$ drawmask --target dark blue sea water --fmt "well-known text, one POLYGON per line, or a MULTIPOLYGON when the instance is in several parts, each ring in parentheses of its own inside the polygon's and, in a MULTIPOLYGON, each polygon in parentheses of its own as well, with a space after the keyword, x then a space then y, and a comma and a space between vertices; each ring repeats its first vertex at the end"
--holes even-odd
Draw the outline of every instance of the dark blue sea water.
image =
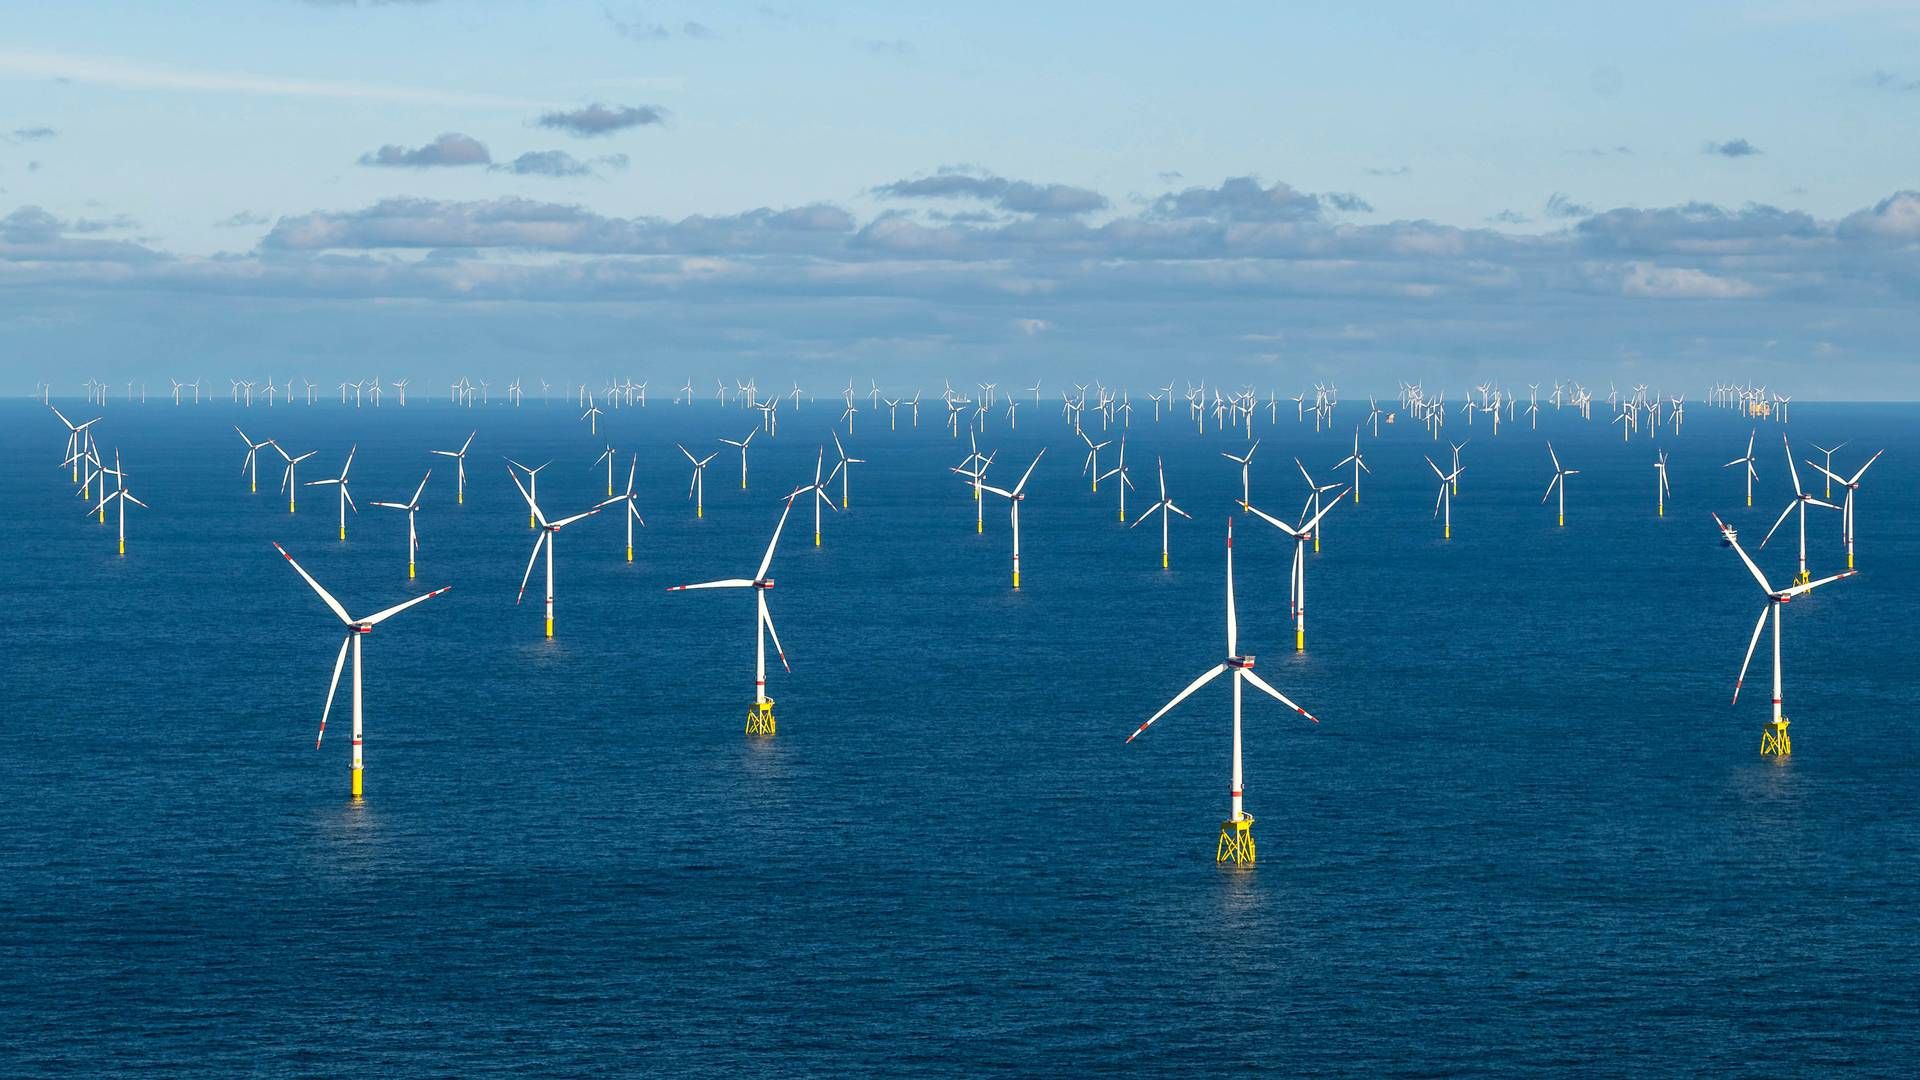
MULTIPOLYGON (((1733 469, 1751 425, 1695 404, 1671 451, 1674 494, 1665 519, 1654 517, 1654 443, 1547 409, 1540 430, 1472 428, 1451 543, 1434 520, 1426 434, 1404 422, 1369 440, 1363 502, 1334 511, 1309 571, 1309 652, 1290 652, 1284 538, 1242 517, 1236 550, 1242 643, 1267 678, 1324 719, 1316 728, 1258 695, 1247 699, 1246 781, 1261 863, 1238 872, 1212 862, 1228 790, 1228 684, 1211 685, 1131 746, 1124 736, 1222 653, 1222 545, 1241 439, 1137 419, 1127 449, 1145 507, 1157 453, 1191 522, 1175 522, 1172 570, 1159 569, 1157 528, 1119 525, 1110 483, 1089 493, 1073 436, 1047 406, 983 437, 1004 483, 1046 444, 1023 514, 1023 590, 1010 592, 1005 508, 976 536, 967 490, 945 470, 964 454, 928 410, 917 433, 858 417, 851 503, 811 546, 811 520, 791 522, 773 567, 772 611, 794 673, 772 672, 779 736, 744 738, 754 642, 748 593, 667 593, 665 585, 752 573, 788 488, 806 479, 836 407, 810 404, 755 441, 747 493, 728 448, 755 420, 712 404, 611 412, 595 441, 570 408, 109 406, 99 431, 153 510, 132 514, 124 560, 57 467, 64 430, 39 404, 0 405, 0 544, 10 557, 0 777, 0 1072, 362 1075, 1112 1072, 1187 1073, 1262 1066, 1293 1075, 1909 1073, 1920 1039, 1920 763, 1908 700, 1920 653, 1911 618, 1920 451, 1914 406, 1794 405, 1795 453, 1845 438, 1848 470, 1883 445, 1858 507, 1860 573, 1786 609, 1786 692, 1795 756, 1764 759, 1765 645, 1737 708, 1727 700, 1761 597, 1707 517, 1717 509, 1753 546, 1789 495, 1777 424, 1759 427, 1760 494, 1749 511, 1733 469), (513 604, 533 538, 501 458, 555 460, 539 487, 550 515, 583 509, 606 493, 596 453, 637 452, 644 514, 633 565, 611 511, 559 534, 556 640, 543 639, 538 580, 513 604), (445 583, 455 591, 387 622, 366 639, 366 799, 348 799, 348 718, 337 712, 319 752, 312 743, 341 628, 273 550, 282 543, 358 615, 445 583), (304 478, 330 474, 355 442, 356 515, 342 544, 324 488, 288 516, 270 464, 256 496, 241 481, 234 424, 317 455, 304 478), (405 516, 367 504, 406 496, 429 465, 418 583, 405 579, 405 516), (1543 505, 1547 437, 1576 469, 1565 530, 1543 505), (676 441, 719 451, 696 522, 676 441), (456 507, 446 448, 475 428, 467 502, 456 507)), ((1345 404, 1332 432, 1260 423, 1255 501, 1291 515, 1301 500, 1292 455, 1330 475, 1365 407, 1345 404)), ((1809 522, 1815 573, 1841 566, 1838 514, 1809 522)), ((1778 583, 1791 576, 1793 551, 1779 536, 1758 558, 1778 583)))

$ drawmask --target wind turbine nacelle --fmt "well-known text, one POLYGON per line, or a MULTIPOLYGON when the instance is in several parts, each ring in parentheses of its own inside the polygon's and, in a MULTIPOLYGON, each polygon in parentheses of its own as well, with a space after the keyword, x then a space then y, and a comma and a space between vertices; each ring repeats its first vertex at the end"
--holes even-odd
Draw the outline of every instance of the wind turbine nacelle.
POLYGON ((1255 665, 1255 656, 1249 653, 1248 655, 1228 658, 1227 662, 1227 666, 1239 669, 1252 669, 1255 665))
POLYGON ((354 632, 363 635, 372 633, 373 628, 370 624, 355 624, 353 628, 354 632))
POLYGON ((774 579, 765 579, 754 582, 754 587, 765 590, 769 590, 775 587, 775 583, 774 579))

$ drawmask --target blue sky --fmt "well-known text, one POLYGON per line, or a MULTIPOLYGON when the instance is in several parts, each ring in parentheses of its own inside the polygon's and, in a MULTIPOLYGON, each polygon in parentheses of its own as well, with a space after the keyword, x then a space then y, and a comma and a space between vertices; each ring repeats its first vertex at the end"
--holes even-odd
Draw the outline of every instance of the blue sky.
POLYGON ((23 383, 72 364, 114 378, 228 374, 254 366, 535 374, 873 373, 906 379, 1032 368, 1162 382, 1173 372, 1272 386, 1338 373, 1377 387, 1405 379, 1768 379, 1811 396, 1916 396, 1920 377, 1908 355, 1920 324, 1920 0, 1736 5, 1225 5, 1189 10, 1125 3, 1069 12, 1060 5, 255 3, 44 5, 10 14, 0 64, 0 314, 23 383))

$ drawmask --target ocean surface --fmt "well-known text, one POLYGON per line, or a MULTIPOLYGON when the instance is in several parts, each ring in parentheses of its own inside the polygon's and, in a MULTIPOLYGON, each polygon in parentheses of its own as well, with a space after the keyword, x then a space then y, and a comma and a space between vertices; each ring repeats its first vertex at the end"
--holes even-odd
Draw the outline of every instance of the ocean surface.
MULTIPOLYGON (((1011 483, 1044 445, 1022 514, 1022 590, 1011 591, 1006 505, 989 503, 982 535, 937 403, 899 432, 869 409, 855 419, 850 507, 825 516, 822 547, 797 509, 773 562, 770 608, 793 671, 771 670, 778 737, 742 735, 754 677, 751 595, 667 590, 680 583, 752 574, 790 488, 807 481, 840 405, 808 403, 752 442, 748 491, 733 448, 757 416, 710 402, 609 411, 596 439, 567 404, 461 409, 417 400, 406 408, 81 405, 151 510, 130 511, 125 558, 59 468, 65 429, 37 402, 0 403, 0 547, 9 553, 0 766, 0 1074, 346 1075, 1140 1072, 1173 1075, 1260 1067, 1295 1076, 1911 1074, 1920 1042, 1920 755, 1913 720, 1920 406, 1794 404, 1794 456, 1840 440, 1844 472, 1885 448, 1859 492, 1858 573, 1784 610, 1789 760, 1757 752, 1768 708, 1765 641, 1737 706, 1728 697, 1763 596, 1712 527, 1717 510, 1753 549, 1791 494, 1778 424, 1759 424, 1755 507, 1731 468, 1754 425, 1694 402, 1681 435, 1621 442, 1617 426, 1544 407, 1539 431, 1451 414, 1444 437, 1468 438, 1451 542, 1442 540, 1425 453, 1447 452, 1405 419, 1362 442, 1373 475, 1329 516, 1308 571, 1308 652, 1292 652, 1285 537, 1234 509, 1243 437, 1133 413, 1129 520, 1154 498, 1156 455, 1182 508, 1163 572, 1156 526, 1119 523, 1113 481, 1091 492, 1056 402, 989 423, 990 482, 1011 483), (1246 797, 1261 857, 1251 870, 1213 863, 1229 782, 1229 684, 1214 682, 1129 746, 1137 725, 1223 654, 1223 539, 1233 517, 1241 642, 1264 676, 1323 720, 1316 727, 1256 693, 1246 699, 1246 797), (349 800, 347 687, 318 751, 313 743, 342 627, 269 545, 277 539, 358 616, 445 584, 454 590, 382 624, 365 640, 366 798, 349 800), (543 638, 540 570, 515 606, 533 537, 502 457, 544 462, 539 499, 555 518, 606 497, 606 445, 639 459, 635 562, 615 507, 558 534, 555 639, 543 638), (346 543, 329 488, 304 488, 290 516, 270 449, 250 495, 235 425, 304 453, 301 480, 330 476, 356 444, 346 543), (418 581, 406 580, 403 502, 427 468, 418 581), (1564 530, 1545 504, 1549 437, 1573 476, 1564 530), (677 442, 715 458, 695 520, 677 442), (1673 494, 1664 519, 1655 514, 1655 447, 1670 450, 1673 494), (445 457, 475 429, 464 506, 445 457)), ((1347 400, 1328 431, 1260 414, 1254 503, 1290 519, 1304 492, 1293 457, 1328 482, 1367 406, 1347 400)), ((1813 510, 1807 544, 1816 575, 1844 567, 1838 513, 1813 510)), ((1756 558, 1779 585, 1794 569, 1791 523, 1756 558)))

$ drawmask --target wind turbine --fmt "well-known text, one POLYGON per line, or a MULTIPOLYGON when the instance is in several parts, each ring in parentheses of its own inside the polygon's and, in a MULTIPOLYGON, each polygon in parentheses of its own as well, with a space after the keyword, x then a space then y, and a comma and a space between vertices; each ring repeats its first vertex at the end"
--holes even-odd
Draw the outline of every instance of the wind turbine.
POLYGON ((345 663, 349 645, 352 649, 354 664, 352 689, 353 711, 352 738, 351 793, 354 799, 361 799, 363 790, 363 728, 361 639, 380 623, 409 608, 450 591, 450 585, 378 612, 363 619, 356 619, 276 542, 272 545, 348 628, 336 661, 316 742, 319 748, 345 663))
POLYGON ((748 447, 759 429, 755 428, 749 431, 743 440, 737 441, 724 438, 718 439, 723 443, 736 447, 740 450, 741 468, 741 489, 746 491, 748 484, 748 447))
POLYGON ((1840 508, 1804 492, 1801 487, 1787 438, 1783 432, 1783 446, 1787 454, 1795 496, 1763 538, 1760 546, 1763 550, 1774 531, 1797 509, 1799 513, 1799 542, 1797 572, 1792 582, 1796 585, 1803 584, 1810 579, 1806 564, 1805 510, 1809 504, 1836 510, 1840 508))
POLYGON ((405 511, 407 515, 408 531, 408 576, 411 581, 415 576, 415 563, 417 552, 417 534, 415 526, 415 516, 420 506, 420 500, 424 487, 431 475, 430 468, 407 503, 400 503, 384 501, 375 501, 371 505, 405 511))
POLYGON ((1098 478, 1103 479, 1118 476, 1119 480, 1118 488, 1119 492, 1118 521, 1126 522, 1126 495, 1128 490, 1135 487, 1125 461, 1126 438, 1124 434, 1120 440, 1119 459, 1115 467, 1098 478))
POLYGON ((850 464, 866 463, 864 459, 849 457, 836 434, 830 431, 835 443, 839 460, 835 468, 828 477, 829 484, 836 474, 840 479, 842 487, 841 507, 846 508, 849 504, 849 486, 850 464))
POLYGON ((1091 474, 1093 478, 1091 487, 1092 491, 1097 493, 1099 477, 1097 454, 1099 450, 1110 444, 1111 440, 1105 440, 1096 444, 1082 430, 1079 434, 1088 447, 1088 451, 1083 468, 1083 475, 1091 474))
MULTIPOLYGON (((1356 426, 1352 453, 1335 465, 1336 470, 1351 463, 1354 467, 1354 480, 1351 488, 1356 506, 1360 501, 1360 477, 1362 470, 1370 475, 1371 471, 1365 462, 1360 447, 1360 429, 1356 426)), ((1374 412, 1377 417, 1379 411, 1376 405, 1374 412)))
POLYGON ((980 490, 993 493, 1009 499, 1012 537, 1012 587, 1017 591, 1020 586, 1019 508, 1024 499, 1024 487, 1045 451, 1043 447, 1019 482, 1010 490, 979 483, 980 490))
POLYGON ((296 457, 288 454, 276 440, 269 440, 274 449, 283 457, 285 464, 281 485, 281 489, 287 493, 289 500, 289 514, 294 513, 297 488, 295 473, 297 464, 315 455, 317 451, 309 452, 296 457))
POLYGON ((1450 505, 1452 488, 1463 468, 1457 466, 1450 472, 1444 474, 1429 456, 1424 459, 1441 482, 1440 492, 1436 499, 1435 515, 1439 515, 1444 507, 1445 513, 1445 521, 1443 539, 1450 539, 1451 534, 1450 523, 1450 505))
POLYGON ((596 406, 590 405, 588 409, 583 413, 580 419, 590 423, 590 435, 597 437, 597 420, 600 415, 603 415, 602 411, 596 406))
POLYGON ((1735 459, 1725 464, 1723 468, 1739 465, 1745 463, 1747 507, 1752 507, 1752 485, 1757 476, 1753 451, 1755 432, 1750 432, 1749 444, 1744 456, 1735 459))
POLYGON ((1823 472, 1830 480, 1842 483, 1845 493, 1842 506, 1843 518, 1843 530, 1849 571, 1854 567, 1854 501, 1861 479, 1867 470, 1885 451, 1876 452, 1850 479, 1843 480, 1837 475, 1818 465, 1809 464, 1823 472))
MULTIPOLYGON (((675 444, 694 467, 689 488, 689 496, 696 499, 696 518, 703 517, 703 477, 704 469, 718 454, 711 454, 702 459, 696 459, 683 445, 675 444)), ((692 404, 691 395, 687 403, 692 404)))
POLYGON ((1239 464, 1243 491, 1241 503, 1244 508, 1250 501, 1250 462, 1259 444, 1259 440, 1255 440, 1241 457, 1227 452, 1221 452, 1222 456, 1239 464))
POLYGON ((456 459, 457 499, 458 504, 464 504, 464 486, 465 482, 464 459, 478 429, 475 430, 457 451, 441 450, 431 450, 432 454, 456 459))
MULTIPOLYGON (((1831 449, 1812 444, 1814 448, 1825 456, 1826 463, 1824 467, 1818 466, 1827 476, 1823 498, 1830 500, 1832 496, 1831 491, 1832 483, 1834 478, 1831 472, 1833 454, 1848 445, 1849 440, 1837 444, 1831 449)), ((1815 464, 1809 461, 1810 466, 1815 464)))
POLYGON ((1256 860, 1256 848, 1251 832, 1254 818, 1245 812, 1243 802, 1242 737, 1242 683, 1249 683, 1316 724, 1318 720, 1253 672, 1254 655, 1240 655, 1232 570, 1232 522, 1229 516, 1227 528, 1226 589, 1226 659, 1200 675, 1130 735, 1126 742, 1131 742, 1190 695, 1223 673, 1232 671, 1232 772, 1230 788, 1230 817, 1222 822, 1216 853, 1217 863, 1253 864, 1256 860))
POLYGON ((820 447, 817 452, 815 477, 813 482, 798 489, 789 498, 796 496, 803 492, 811 493, 813 497, 809 500, 812 504, 815 519, 814 536, 814 543, 817 548, 821 546, 821 525, 820 508, 823 503, 830 510, 837 513, 838 509, 827 492, 822 477, 824 450, 820 447))
POLYGON ((537 521, 540 531, 530 557, 516 601, 516 606, 523 600, 525 588, 534 565, 544 547, 546 552, 545 635, 549 640, 553 637, 554 617, 553 581, 554 577, 554 536, 561 528, 598 513, 601 507, 596 506, 582 513, 551 522, 547 521, 537 504, 534 494, 521 484, 516 474, 509 468, 509 476, 528 504, 531 513, 537 521))
POLYGON ((645 523, 637 508, 637 496, 635 490, 635 477, 637 469, 637 453, 631 456, 628 483, 624 494, 615 495, 602 502, 595 509, 621 502, 626 504, 625 522, 626 528, 626 559, 630 564, 633 560, 633 526, 636 521, 644 528, 645 523))
POLYGON ((597 466, 604 460, 607 467, 607 495, 609 499, 614 498, 614 490, 613 471, 615 464, 615 449, 609 445, 601 456, 596 458, 591 467, 597 466))
POLYGON ((125 508, 129 501, 143 508, 151 508, 127 490, 123 468, 121 464, 119 451, 116 448, 114 469, 102 471, 115 477, 116 489, 110 493, 106 491, 103 478, 100 486, 101 498, 99 506, 92 509, 88 513, 98 512, 103 519, 106 504, 111 501, 117 501, 118 527, 118 553, 123 557, 125 553, 125 508))
POLYGON ((1770 732, 1762 732, 1761 753, 1785 757, 1791 754, 1791 744, 1786 730, 1790 722, 1782 713, 1780 608, 1794 598, 1822 585, 1854 575, 1857 571, 1849 570, 1822 579, 1798 583, 1784 590, 1775 590, 1735 538, 1729 528, 1716 514, 1714 518, 1721 531, 1725 543, 1734 549, 1768 598, 1756 624, 1734 688, 1732 702, 1736 704, 1748 665, 1770 615, 1773 623, 1773 663, 1770 732))
POLYGON ((768 611, 766 593, 774 587, 775 581, 767 575, 785 523, 792 509, 793 499, 791 494, 787 499, 771 540, 752 579, 727 579, 670 587, 668 591, 681 591, 716 588, 753 588, 756 599, 756 643, 755 696, 746 718, 745 733, 772 736, 777 732, 773 710, 774 700, 766 696, 765 645, 770 635, 784 669, 791 673, 768 611))
POLYGON ((1291 526, 1247 504, 1242 503, 1243 511, 1250 511, 1294 540, 1295 547, 1290 574, 1290 604, 1296 627, 1296 652, 1304 652, 1305 566, 1305 543, 1312 534, 1320 519, 1330 512, 1346 493, 1343 489, 1320 508, 1313 518, 1298 526, 1291 526))
POLYGON ((1321 512, 1323 493, 1337 489, 1339 484, 1318 485, 1297 457, 1295 459, 1297 467, 1309 485, 1310 493, 1300 515, 1304 518, 1311 512, 1313 524, 1311 528, 1314 550, 1317 554, 1320 550, 1320 531, 1317 523, 1325 516, 1321 512))
POLYGON ((1143 512, 1130 528, 1136 528, 1156 512, 1160 512, 1162 517, 1162 566, 1165 570, 1169 565, 1169 523, 1171 514, 1178 514, 1191 520, 1193 516, 1177 506, 1167 495, 1164 476, 1164 460, 1157 457, 1156 461, 1159 481, 1160 499, 1143 512))
POLYGON ((526 491, 529 503, 529 526, 530 530, 537 528, 537 513, 532 502, 537 499, 537 473, 552 464, 550 460, 540 466, 531 468, 508 457, 508 464, 527 473, 529 479, 526 491))
POLYGON ((357 448, 357 444, 351 448, 341 473, 338 477, 306 482, 306 486, 337 486, 339 490, 339 537, 343 542, 346 538, 345 516, 350 505, 357 514, 357 505, 354 505, 349 491, 347 479, 353 457, 357 448))
POLYGON ((1666 450, 1662 449, 1657 452, 1657 457, 1654 467, 1657 472, 1657 512, 1658 516, 1664 517, 1664 503, 1670 492, 1667 462, 1669 457, 1666 450))
POLYGON ((1565 477, 1578 474, 1579 470, 1564 469, 1559 462, 1550 441, 1547 445, 1554 468, 1554 475, 1541 501, 1543 505, 1546 499, 1553 496, 1557 487, 1559 494, 1559 505, 1558 523, 1560 527, 1564 527, 1564 498, 1566 487, 1565 477))
MULTIPOLYGON (((272 444, 272 440, 256 443, 235 425, 234 429, 247 445, 247 452, 243 461, 242 472, 247 473, 249 477, 250 493, 257 493, 257 451, 272 444)), ((83 429, 87 426, 82 424, 83 429)))

